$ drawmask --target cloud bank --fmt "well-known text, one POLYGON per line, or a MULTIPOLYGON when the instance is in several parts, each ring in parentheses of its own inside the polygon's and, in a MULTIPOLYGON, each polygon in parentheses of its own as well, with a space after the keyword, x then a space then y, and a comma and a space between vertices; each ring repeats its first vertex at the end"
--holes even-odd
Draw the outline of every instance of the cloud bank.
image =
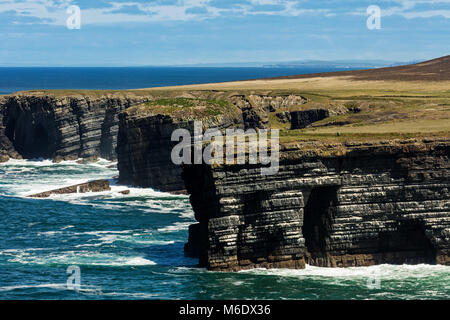
POLYGON ((328 17, 340 14, 354 14, 365 15, 368 4, 377 4, 382 8, 382 16, 400 16, 407 19, 441 17, 450 18, 450 0, 399 0, 367 1, 367 6, 363 5, 361 1, 346 0, 338 3, 331 0, 322 1, 304 0, 173 0, 134 1, 63 0, 0 0, 0 14, 8 14, 13 16, 13 23, 35 24, 34 23, 65 26, 68 15, 66 11, 70 5, 80 5, 83 25, 127 23, 164 22, 177 21, 196 21, 231 16, 235 17, 244 16, 287 16, 318 15, 328 17))

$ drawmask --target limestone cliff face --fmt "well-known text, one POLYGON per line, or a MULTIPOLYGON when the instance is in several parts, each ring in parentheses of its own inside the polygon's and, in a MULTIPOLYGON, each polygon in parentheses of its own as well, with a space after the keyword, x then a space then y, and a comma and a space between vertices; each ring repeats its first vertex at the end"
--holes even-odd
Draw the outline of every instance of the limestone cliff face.
MULTIPOLYGON (((190 117, 184 115, 179 118, 156 111, 150 112, 144 108, 131 108, 120 115, 118 142, 118 168, 120 172, 120 183, 142 187, 150 187, 161 191, 174 192, 184 191, 185 189, 180 167, 172 164, 170 156, 173 147, 176 143, 170 142, 172 132, 178 128, 185 128, 192 131, 192 121, 201 117, 190 117)), ((190 99, 194 101, 221 101, 229 104, 227 108, 234 113, 232 117, 215 116, 203 118, 204 129, 211 128, 223 129, 232 126, 238 126, 246 129, 253 128, 265 128, 269 127, 268 118, 268 113, 277 110, 286 110, 291 106, 297 106, 305 103, 307 99, 299 95, 284 95, 253 93, 246 95, 231 92, 195 91, 193 92, 180 92, 171 97, 176 104, 176 99, 190 99)))
POLYGON ((268 116, 269 112, 281 111, 285 111, 289 110, 289 107, 303 105, 308 101, 305 97, 298 95, 287 95, 265 94, 260 94, 254 93, 249 95, 237 94, 230 95, 228 98, 231 102, 242 110, 245 129, 249 129, 258 128, 262 129, 270 127, 268 116))
POLYGON ((182 178, 182 171, 180 166, 173 163, 171 157, 172 149, 178 142, 171 141, 172 133, 177 129, 185 129, 194 135, 194 120, 201 120, 203 125, 203 131, 209 128, 216 128, 220 130, 237 126, 242 126, 242 116, 236 107, 232 113, 213 115, 205 117, 185 114, 181 116, 162 114, 152 111, 150 107, 143 106, 129 109, 120 114, 120 120, 117 152, 118 156, 119 182, 123 184, 151 188, 166 192, 185 192, 184 182, 182 178))
POLYGON ((131 105, 147 101, 149 97, 120 94, 100 94, 95 96, 76 94, 66 96, 34 93, 30 92, 3 97, 0 103, 0 149, 13 157, 15 152, 25 158, 34 158, 41 157, 59 160, 95 157, 102 157, 108 159, 116 159, 115 149, 116 145, 118 128, 118 113, 131 105))
MULTIPOLYGON (((117 158, 115 149, 117 144, 118 126, 118 114, 131 106, 163 97, 177 96, 190 98, 213 99, 223 99, 230 102, 242 111, 242 121, 245 128, 264 128, 268 126, 268 112, 278 109, 305 103, 306 99, 295 95, 275 96, 268 94, 252 94, 246 95, 212 91, 168 93, 164 92, 145 93, 141 92, 104 92, 85 93, 74 91, 66 94, 42 92, 36 92, 21 93, 0 97, 0 161, 6 161, 9 157, 16 158, 52 158, 56 160, 103 157, 112 160, 117 158)), ((142 178, 131 181, 136 185, 141 185, 142 178)), ((130 167, 140 165, 130 163, 130 167)), ((135 156, 129 155, 130 160, 135 156)))
POLYGON ((118 168, 120 173, 119 180, 121 184, 143 187, 150 187, 161 191, 170 192, 179 192, 185 189, 183 181, 181 177, 181 167, 172 164, 171 159, 171 150, 174 144, 171 140, 171 133, 176 129, 189 124, 175 124, 170 116, 156 115, 152 117, 136 118, 131 118, 125 113, 120 115, 120 121, 117 152, 118 152, 118 168))
POLYGON ((0 163, 8 161, 11 158, 21 158, 21 157, 16 151, 12 143, 8 137, 6 135, 6 131, 4 123, 5 113, 5 105, 6 97, 1 97, 0 95, 0 163))
POLYGON ((271 176, 261 176, 259 166, 241 165, 216 166, 196 165, 184 166, 184 177, 198 224, 191 226, 189 240, 185 248, 188 255, 199 257, 200 264, 211 270, 225 271, 247 269, 256 267, 279 268, 303 268, 305 264, 330 267, 363 266, 384 263, 400 264, 405 263, 434 263, 450 265, 450 140, 429 141, 390 141, 342 145, 311 145, 307 143, 282 148, 279 174, 271 176))

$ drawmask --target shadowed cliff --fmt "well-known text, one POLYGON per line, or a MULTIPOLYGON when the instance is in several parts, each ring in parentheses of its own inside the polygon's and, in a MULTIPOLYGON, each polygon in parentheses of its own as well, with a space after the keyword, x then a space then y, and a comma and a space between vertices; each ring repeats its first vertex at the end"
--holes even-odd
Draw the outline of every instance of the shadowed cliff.
POLYGON ((449 139, 423 140, 410 139, 361 143, 330 144, 326 143, 300 143, 282 148, 279 173, 269 176, 261 176, 260 171, 261 165, 191 165, 183 167, 186 185, 198 224, 190 227, 189 241, 185 247, 187 255, 198 257, 200 265, 216 271, 235 271, 254 268, 304 268, 305 264, 326 267, 366 266, 385 263, 394 264, 450 264, 450 143, 449 139))
POLYGON ((143 96, 120 94, 105 94, 100 96, 77 94, 62 95, 47 93, 38 93, 30 92, 1 97, 0 106, 0 153, 13 158, 22 157, 27 159, 32 158, 50 158, 56 161, 67 160, 74 160, 80 158, 90 158, 94 159, 100 157, 112 160, 117 159, 115 151, 118 127, 118 113, 132 105, 148 100, 148 97, 143 96))

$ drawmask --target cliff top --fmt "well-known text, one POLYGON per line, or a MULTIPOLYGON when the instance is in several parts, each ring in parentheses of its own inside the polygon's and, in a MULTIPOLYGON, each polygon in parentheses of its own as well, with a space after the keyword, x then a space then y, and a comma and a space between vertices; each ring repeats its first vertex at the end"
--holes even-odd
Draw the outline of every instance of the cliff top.
POLYGON ((233 104, 229 104, 233 96, 241 95, 245 99, 252 95, 278 96, 299 95, 306 98, 306 103, 293 104, 274 110, 268 110, 268 120, 272 128, 281 129, 281 142, 287 144, 299 141, 308 141, 347 142, 386 139, 433 138, 450 136, 450 56, 407 66, 367 70, 304 75, 281 78, 187 86, 120 91, 60 90, 50 90, 23 92, 15 94, 20 96, 39 95, 100 98, 105 97, 116 98, 123 97, 144 96, 154 101, 128 110, 129 114, 141 115, 159 113, 168 114, 181 119, 200 118, 225 113, 235 114, 238 110, 233 104), (297 130, 290 130, 290 123, 279 118, 276 114, 309 109, 326 109, 330 111, 330 117, 314 123, 308 128, 297 130), (194 101, 196 106, 189 105, 194 101))
POLYGON ((64 98, 68 97, 77 98, 90 98, 94 99, 101 98, 117 98, 140 97, 149 95, 149 92, 141 90, 75 90, 39 90, 21 91, 13 93, 9 95, 4 95, 4 97, 10 96, 27 97, 31 96, 36 97, 41 97, 45 96, 59 98, 64 98))
POLYGON ((365 89, 356 89, 352 86, 327 90, 303 90, 299 89, 279 90, 254 90, 250 89, 234 90, 182 90, 162 89, 146 91, 136 91, 110 92, 96 91, 94 95, 75 91, 66 96, 59 92, 55 94, 48 92, 34 92, 22 93, 18 96, 45 96, 60 98, 74 97, 75 99, 87 97, 91 99, 145 97, 154 101, 129 108, 126 113, 134 117, 160 113, 169 115, 180 120, 187 119, 198 119, 223 114, 235 115, 240 111, 229 101, 238 96, 248 99, 253 96, 282 97, 296 95, 306 98, 305 103, 291 104, 268 112, 268 119, 272 128, 281 129, 280 139, 283 144, 302 140, 338 141, 364 141, 382 139, 403 139, 419 137, 450 137, 450 84, 444 91, 437 87, 432 90, 408 88, 398 90, 394 87, 388 90, 374 89, 368 85, 365 89), (290 130, 290 123, 282 121, 276 114, 307 109, 326 109, 330 111, 330 117, 314 123, 308 128, 297 130, 290 130))
POLYGON ((281 159, 285 160, 290 158, 307 157, 337 157, 350 156, 356 154, 376 155, 387 154, 402 154, 427 152, 442 147, 447 148, 450 144, 450 138, 434 137, 429 137, 425 138, 379 139, 368 141, 301 141, 288 143, 281 145, 281 159))
POLYGON ((239 91, 246 94, 258 92, 267 92, 272 95, 289 93, 302 95, 308 99, 307 103, 298 106, 294 105, 284 109, 268 113, 271 126, 282 130, 281 141, 287 143, 306 140, 335 141, 364 141, 382 139, 404 139, 422 137, 450 137, 450 55, 441 58, 406 66, 356 71, 324 73, 267 79, 165 88, 169 91, 196 90, 211 90, 227 92, 239 91), (288 112, 308 109, 328 109, 331 117, 314 123, 309 128, 298 130, 289 130, 291 123, 279 119, 276 114, 282 111, 288 112))
POLYGON ((207 119, 213 117, 224 116, 235 117, 240 114, 240 110, 228 101, 219 99, 213 99, 215 100, 187 97, 175 97, 173 98, 168 98, 158 99, 140 104, 127 109, 123 112, 132 117, 145 117, 155 115, 167 115, 178 121, 197 120, 207 119))
POLYGON ((284 143, 300 140, 314 140, 312 139, 335 141, 358 140, 362 141, 371 139, 388 138, 395 139, 399 138, 430 137, 450 137, 450 93, 431 93, 424 95, 409 94, 404 96, 387 94, 383 96, 374 94, 372 96, 369 89, 365 94, 342 96, 331 94, 327 96, 321 95, 307 95, 310 101, 301 108, 308 108, 314 106, 337 111, 328 118, 315 122, 307 128, 299 130, 289 130, 289 124, 281 123, 275 114, 270 115, 272 127, 282 129, 281 139, 284 143))

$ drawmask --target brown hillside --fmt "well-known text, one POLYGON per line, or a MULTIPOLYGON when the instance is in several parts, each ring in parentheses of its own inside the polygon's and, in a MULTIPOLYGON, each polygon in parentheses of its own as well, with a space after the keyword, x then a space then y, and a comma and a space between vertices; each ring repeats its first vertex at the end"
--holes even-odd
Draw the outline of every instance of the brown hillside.
POLYGON ((271 78, 269 79, 300 79, 322 77, 351 76, 355 80, 384 80, 407 81, 450 81, 450 55, 447 56, 411 65, 366 70, 322 73, 303 75, 299 75, 271 78))

